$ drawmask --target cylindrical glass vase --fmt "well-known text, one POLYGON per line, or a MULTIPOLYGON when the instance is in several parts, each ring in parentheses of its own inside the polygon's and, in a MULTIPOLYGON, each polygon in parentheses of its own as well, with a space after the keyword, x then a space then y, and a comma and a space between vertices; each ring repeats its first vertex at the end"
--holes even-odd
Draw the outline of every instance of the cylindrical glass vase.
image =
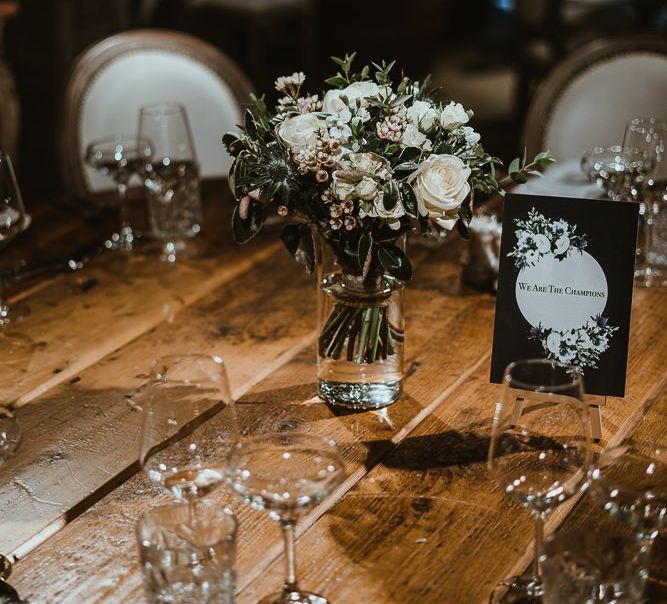
MULTIPOLYGON (((400 398, 403 382, 403 350, 404 344, 403 283, 386 274, 362 275, 353 268, 341 266, 327 241, 320 239, 318 263, 318 393, 321 398, 334 406, 357 410, 377 409, 391 404, 400 398)), ((404 247, 404 238, 396 244, 404 247)))

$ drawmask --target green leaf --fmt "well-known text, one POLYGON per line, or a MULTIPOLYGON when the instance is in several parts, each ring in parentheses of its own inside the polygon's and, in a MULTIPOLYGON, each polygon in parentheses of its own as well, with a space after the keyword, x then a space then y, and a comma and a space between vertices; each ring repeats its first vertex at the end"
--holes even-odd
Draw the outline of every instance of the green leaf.
POLYGON ((336 75, 325 80, 325 83, 335 87, 340 88, 347 86, 347 80, 340 75, 336 75))
POLYGON ((399 199, 399 190, 396 181, 391 180, 386 183, 384 187, 383 204, 384 208, 388 211, 392 210, 396 205, 399 199))
POLYGON ((397 107, 402 104, 409 100, 412 96, 411 94, 403 94, 405 95, 400 95, 395 98, 391 103, 390 106, 393 107, 397 107))
POLYGON ((242 140, 236 134, 232 133, 225 133, 222 138, 222 142, 224 146, 227 151, 232 157, 236 157, 245 146, 242 140))
POLYGON ((401 154, 400 158, 402 162, 416 162, 421 156, 422 151, 416 147, 406 147, 401 154))
POLYGON ((250 97, 256 107, 258 112, 261 117, 266 118, 268 114, 268 110, 266 104, 264 100, 264 96, 258 98, 254 93, 250 93, 250 97))
POLYGON ((246 109, 244 116, 244 127, 247 134, 251 139, 256 138, 258 134, 257 129, 255 122, 255 119, 250 109, 246 109))
POLYGON ((395 246, 386 246, 378 248, 378 259, 388 274, 402 281, 409 281, 412 277, 412 267, 409 259, 402 250, 395 246))
POLYGON ((292 256, 295 256, 299 247, 301 236, 298 224, 290 224, 285 226, 281 234, 281 238, 286 248, 292 256))
POLYGON ((372 249, 373 243, 371 233, 363 233, 359 240, 358 253, 358 262, 364 277, 367 275, 372 259, 372 249))
POLYGON ((345 63, 345 60, 338 57, 332 56, 330 57, 333 62, 342 67, 345 63))
POLYGON ((396 171, 413 171, 417 169, 418 165, 416 162, 403 162, 394 167, 395 172, 396 171))
POLYGON ((239 215, 239 209, 237 205, 234 210, 232 221, 233 238, 238 243, 246 243, 256 235, 261 229, 263 222, 263 218, 261 208, 261 204, 255 204, 255 206, 251 206, 249 210, 249 215, 247 219, 242 219, 239 215))
POLYGON ((520 169, 520 162, 519 158, 515 158, 510 164, 508 171, 510 174, 518 172, 520 169))
POLYGON ((510 176, 515 183, 520 184, 526 183, 528 179, 526 175, 522 172, 515 172, 510 174, 510 176))
POLYGON ((301 245, 302 259, 297 258, 297 260, 305 265, 309 274, 312 274, 315 269, 315 260, 316 260, 314 243, 311 228, 309 224, 303 224, 299 227, 301 236, 301 245))
POLYGON ((456 223, 456 228, 459 234, 463 239, 468 240, 470 237, 468 226, 466 224, 464 220, 459 219, 456 223))
POLYGON ((411 185, 405 182, 401 183, 401 192, 402 202, 407 214, 414 218, 418 218, 418 202, 415 195, 414 191, 411 185))

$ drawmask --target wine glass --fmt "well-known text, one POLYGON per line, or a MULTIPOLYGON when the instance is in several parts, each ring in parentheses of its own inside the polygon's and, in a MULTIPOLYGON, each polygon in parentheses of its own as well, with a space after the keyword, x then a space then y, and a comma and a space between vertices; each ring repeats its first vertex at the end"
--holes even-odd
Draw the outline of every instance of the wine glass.
POLYGON ((87 147, 84 160, 92 167, 115 182, 120 210, 120 228, 118 232, 113 234, 104 244, 107 249, 128 252, 132 251, 136 243, 137 235, 134 231, 129 221, 127 207, 127 185, 132 176, 140 171, 151 152, 150 147, 144 140, 131 135, 120 135, 101 139, 91 142, 87 147))
POLYGON ((575 368, 545 359, 515 361, 507 367, 504 374, 501 399, 497 404, 494 419, 488 461, 490 472, 496 483, 509 495, 532 513, 535 524, 535 554, 532 574, 508 579, 495 589, 492 601, 542 601, 543 591, 540 568, 543 538, 543 522, 548 513, 561 503, 580 492, 586 483, 591 454, 588 410, 583 401, 583 379, 575 368))
POLYGON ((667 119, 651 118, 634 118, 626 125, 623 147, 640 149, 651 158, 651 166, 634 195, 626 200, 639 202, 640 225, 638 237, 637 258, 635 270, 635 284, 642 286, 667 285, 667 119))
POLYGON ((142 107, 139 114, 139 137, 150 142, 152 153, 151 157, 144 165, 144 181, 148 199, 149 217, 152 235, 163 242, 162 259, 172 263, 188 251, 187 241, 200 233, 203 220, 200 189, 199 167, 187 114, 183 106, 174 104, 159 104, 142 107))
POLYGON ((667 527, 667 449, 663 446, 634 443, 630 441, 618 446, 605 449, 598 458, 591 472, 590 488, 592 497, 603 510, 633 527, 642 541, 649 545, 653 542, 659 531, 667 527))
POLYGON ((286 561, 286 576, 281 592, 267 596, 258 604, 328 604, 324 597, 299 589, 296 573, 295 550, 295 525, 303 510, 320 502, 340 484, 345 476, 344 463, 337 447, 333 441, 307 433, 290 432, 260 435, 243 440, 236 445, 229 459, 229 480, 234 491, 246 502, 256 508, 268 511, 271 517, 279 523, 283 533, 286 561))
POLYGON ((137 399, 144 412, 140 465, 148 477, 181 501, 193 502, 214 490, 224 482, 227 458, 239 436, 237 419, 224 365, 220 357, 200 354, 163 356, 154 363, 150 380, 137 395, 137 399))
POLYGON ((602 189, 611 200, 618 201, 636 197, 638 191, 646 178, 647 173, 651 171, 653 166, 653 159, 646 149, 628 146, 614 145, 610 147, 595 147, 586 151, 583 156, 580 163, 581 169, 588 179, 602 189))

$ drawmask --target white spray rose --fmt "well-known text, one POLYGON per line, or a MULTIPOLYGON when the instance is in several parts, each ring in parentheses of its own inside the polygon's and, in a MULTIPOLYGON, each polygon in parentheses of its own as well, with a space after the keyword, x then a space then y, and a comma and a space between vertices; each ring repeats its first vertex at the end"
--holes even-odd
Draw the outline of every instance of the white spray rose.
POLYGON ((472 127, 465 126, 461 129, 467 144, 472 147, 477 145, 481 139, 481 135, 475 131, 472 127))
POLYGON ((363 200, 368 201, 375 198, 378 193, 378 186, 375 180, 369 177, 364 176, 359 183, 355 186, 355 191, 358 197, 363 200))
POLYGON ((453 130, 465 124, 469 121, 469 117, 464 107, 460 103, 456 103, 452 101, 442 109, 440 120, 441 126, 447 130, 453 130))
POLYGON ((459 157, 444 154, 442 155, 432 155, 419 165, 417 170, 409 176, 408 181, 412 186, 418 202, 419 211, 422 216, 429 216, 441 227, 448 230, 453 228, 458 218, 458 210, 471 191, 469 181, 471 170, 459 157))
POLYGON ((367 106, 366 98, 378 95, 381 89, 375 82, 367 81, 353 83, 342 89, 334 89, 327 91, 323 101, 322 112, 334 115, 346 115, 350 114, 350 107, 354 106, 358 99, 362 108, 367 106), (346 97, 350 106, 344 101, 342 97, 346 97))
POLYGON ((400 228, 400 218, 406 214, 404 206, 399 199, 391 210, 387 210, 384 206, 383 200, 384 196, 382 191, 379 191, 373 200, 373 202, 369 210, 365 212, 363 205, 360 207, 359 216, 362 218, 367 216, 381 218, 387 221, 387 224, 391 229, 396 230, 400 228))
POLYGON ((432 147, 432 143, 428 139, 424 133, 420 132, 416 125, 408 124, 403 133, 400 141, 404 146, 415 147, 430 151, 432 147))
POLYGON ((407 116, 409 123, 423 131, 429 131, 438 120, 438 112, 430 102, 416 100, 407 110, 407 116))
POLYGON ((311 113, 301 114, 286 118, 277 128, 277 134, 280 139, 287 144, 291 151, 296 152, 300 151, 309 146, 313 145, 317 142, 319 133, 326 128, 326 123, 319 117, 311 113))

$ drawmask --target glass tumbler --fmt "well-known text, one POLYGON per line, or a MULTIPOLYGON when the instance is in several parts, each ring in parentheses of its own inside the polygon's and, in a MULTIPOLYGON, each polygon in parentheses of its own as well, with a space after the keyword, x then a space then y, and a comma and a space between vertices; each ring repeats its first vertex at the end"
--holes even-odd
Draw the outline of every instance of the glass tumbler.
POLYGON ((191 505, 181 504, 158 507, 147 512, 137 521, 136 532, 147 600, 155 604, 234 604, 235 572, 234 567, 237 523, 231 510, 209 502, 199 501, 191 505))

